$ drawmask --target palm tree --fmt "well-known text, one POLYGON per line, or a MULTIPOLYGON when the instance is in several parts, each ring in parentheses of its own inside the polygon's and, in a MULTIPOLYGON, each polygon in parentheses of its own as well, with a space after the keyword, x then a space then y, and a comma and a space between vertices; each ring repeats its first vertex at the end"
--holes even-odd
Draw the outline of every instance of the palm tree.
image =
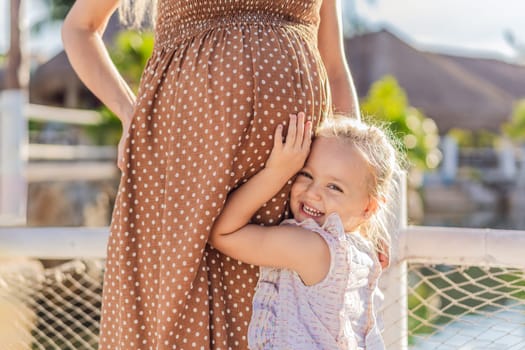
MULTIPOLYGON (((356 4, 357 0, 341 0, 343 12, 344 36, 351 37, 357 35, 365 33, 370 32, 372 29, 371 25, 368 20, 357 13, 357 8, 356 4)), ((379 0, 364 0, 370 5, 376 5, 379 0)))
POLYGON ((513 48, 516 54, 517 61, 522 64, 525 63, 525 42, 516 37, 515 33, 508 29, 503 32, 503 34, 504 38, 507 43, 508 44, 513 48))
POLYGON ((62 21, 65 17, 76 0, 40 0, 48 8, 47 16, 45 16, 38 21, 32 24, 31 27, 32 31, 39 31, 44 26, 52 22, 58 21, 62 21))
MULTIPOLYGON (((10 0, 10 44, 7 59, 5 79, 5 86, 7 90, 27 89, 29 80, 29 72, 27 58, 24 48, 24 31, 22 27, 23 5, 23 0, 10 0)), ((46 23, 57 20, 62 20, 69 10, 74 2, 74 0, 42 0, 49 6, 49 17, 42 20, 34 24, 32 29, 37 31, 46 23)))

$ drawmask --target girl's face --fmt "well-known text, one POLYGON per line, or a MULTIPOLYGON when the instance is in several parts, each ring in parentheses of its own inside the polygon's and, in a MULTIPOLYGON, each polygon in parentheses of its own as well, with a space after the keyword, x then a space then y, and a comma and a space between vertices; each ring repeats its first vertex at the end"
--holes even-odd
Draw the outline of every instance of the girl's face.
POLYGON ((352 232, 371 215, 376 208, 375 202, 370 197, 368 191, 369 182, 372 176, 367 163, 352 145, 345 144, 334 137, 318 137, 313 143, 310 154, 303 169, 299 172, 291 190, 290 207, 295 219, 299 222, 309 218, 314 219, 320 226, 324 223, 329 214, 336 212, 341 219, 346 232, 352 232))

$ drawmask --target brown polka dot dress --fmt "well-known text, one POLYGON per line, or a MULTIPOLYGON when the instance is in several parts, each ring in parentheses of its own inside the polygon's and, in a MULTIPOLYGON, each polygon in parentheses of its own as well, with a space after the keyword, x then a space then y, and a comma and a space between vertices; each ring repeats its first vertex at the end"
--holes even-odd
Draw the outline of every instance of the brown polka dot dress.
MULTIPOLYGON (((290 113, 305 112, 317 121, 325 115, 330 104, 327 77, 316 45, 321 0, 159 0, 155 48, 143 75, 136 108, 127 142, 125 171, 122 176, 111 226, 104 284, 100 342, 100 349, 247 349, 247 328, 251 314, 251 304, 258 269, 223 256, 207 244, 210 228, 221 209, 229 192, 263 167, 272 145, 272 137, 276 124, 286 122, 290 113)), ((264 224, 277 224, 286 214, 287 187, 256 214, 253 221, 264 224)))

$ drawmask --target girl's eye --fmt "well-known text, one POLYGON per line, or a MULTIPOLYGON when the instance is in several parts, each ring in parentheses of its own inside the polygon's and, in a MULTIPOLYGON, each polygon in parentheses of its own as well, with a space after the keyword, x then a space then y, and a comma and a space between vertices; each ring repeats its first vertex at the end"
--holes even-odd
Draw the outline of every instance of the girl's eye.
POLYGON ((334 184, 332 184, 328 185, 328 187, 329 189, 343 193, 343 190, 338 186, 334 184))
POLYGON ((299 171, 297 174, 297 176, 302 176, 307 178, 312 179, 312 177, 308 172, 304 171, 299 171))

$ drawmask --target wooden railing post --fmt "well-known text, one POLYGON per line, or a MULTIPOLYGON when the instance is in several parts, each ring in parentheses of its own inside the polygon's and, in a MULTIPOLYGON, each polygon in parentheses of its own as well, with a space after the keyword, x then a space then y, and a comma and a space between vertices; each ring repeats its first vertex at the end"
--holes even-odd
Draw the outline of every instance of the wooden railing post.
POLYGON ((405 350, 408 349, 408 305, 407 292, 408 288, 407 273, 407 263, 404 257, 405 234, 407 225, 407 199, 406 174, 402 174, 397 181, 399 185, 399 200, 394 202, 391 209, 395 215, 396 220, 392 223, 392 229, 391 231, 393 244, 391 248, 391 263, 389 268, 383 272, 380 283, 381 289, 384 295, 384 300, 381 314, 383 323, 383 336, 385 343, 387 349, 405 350))

